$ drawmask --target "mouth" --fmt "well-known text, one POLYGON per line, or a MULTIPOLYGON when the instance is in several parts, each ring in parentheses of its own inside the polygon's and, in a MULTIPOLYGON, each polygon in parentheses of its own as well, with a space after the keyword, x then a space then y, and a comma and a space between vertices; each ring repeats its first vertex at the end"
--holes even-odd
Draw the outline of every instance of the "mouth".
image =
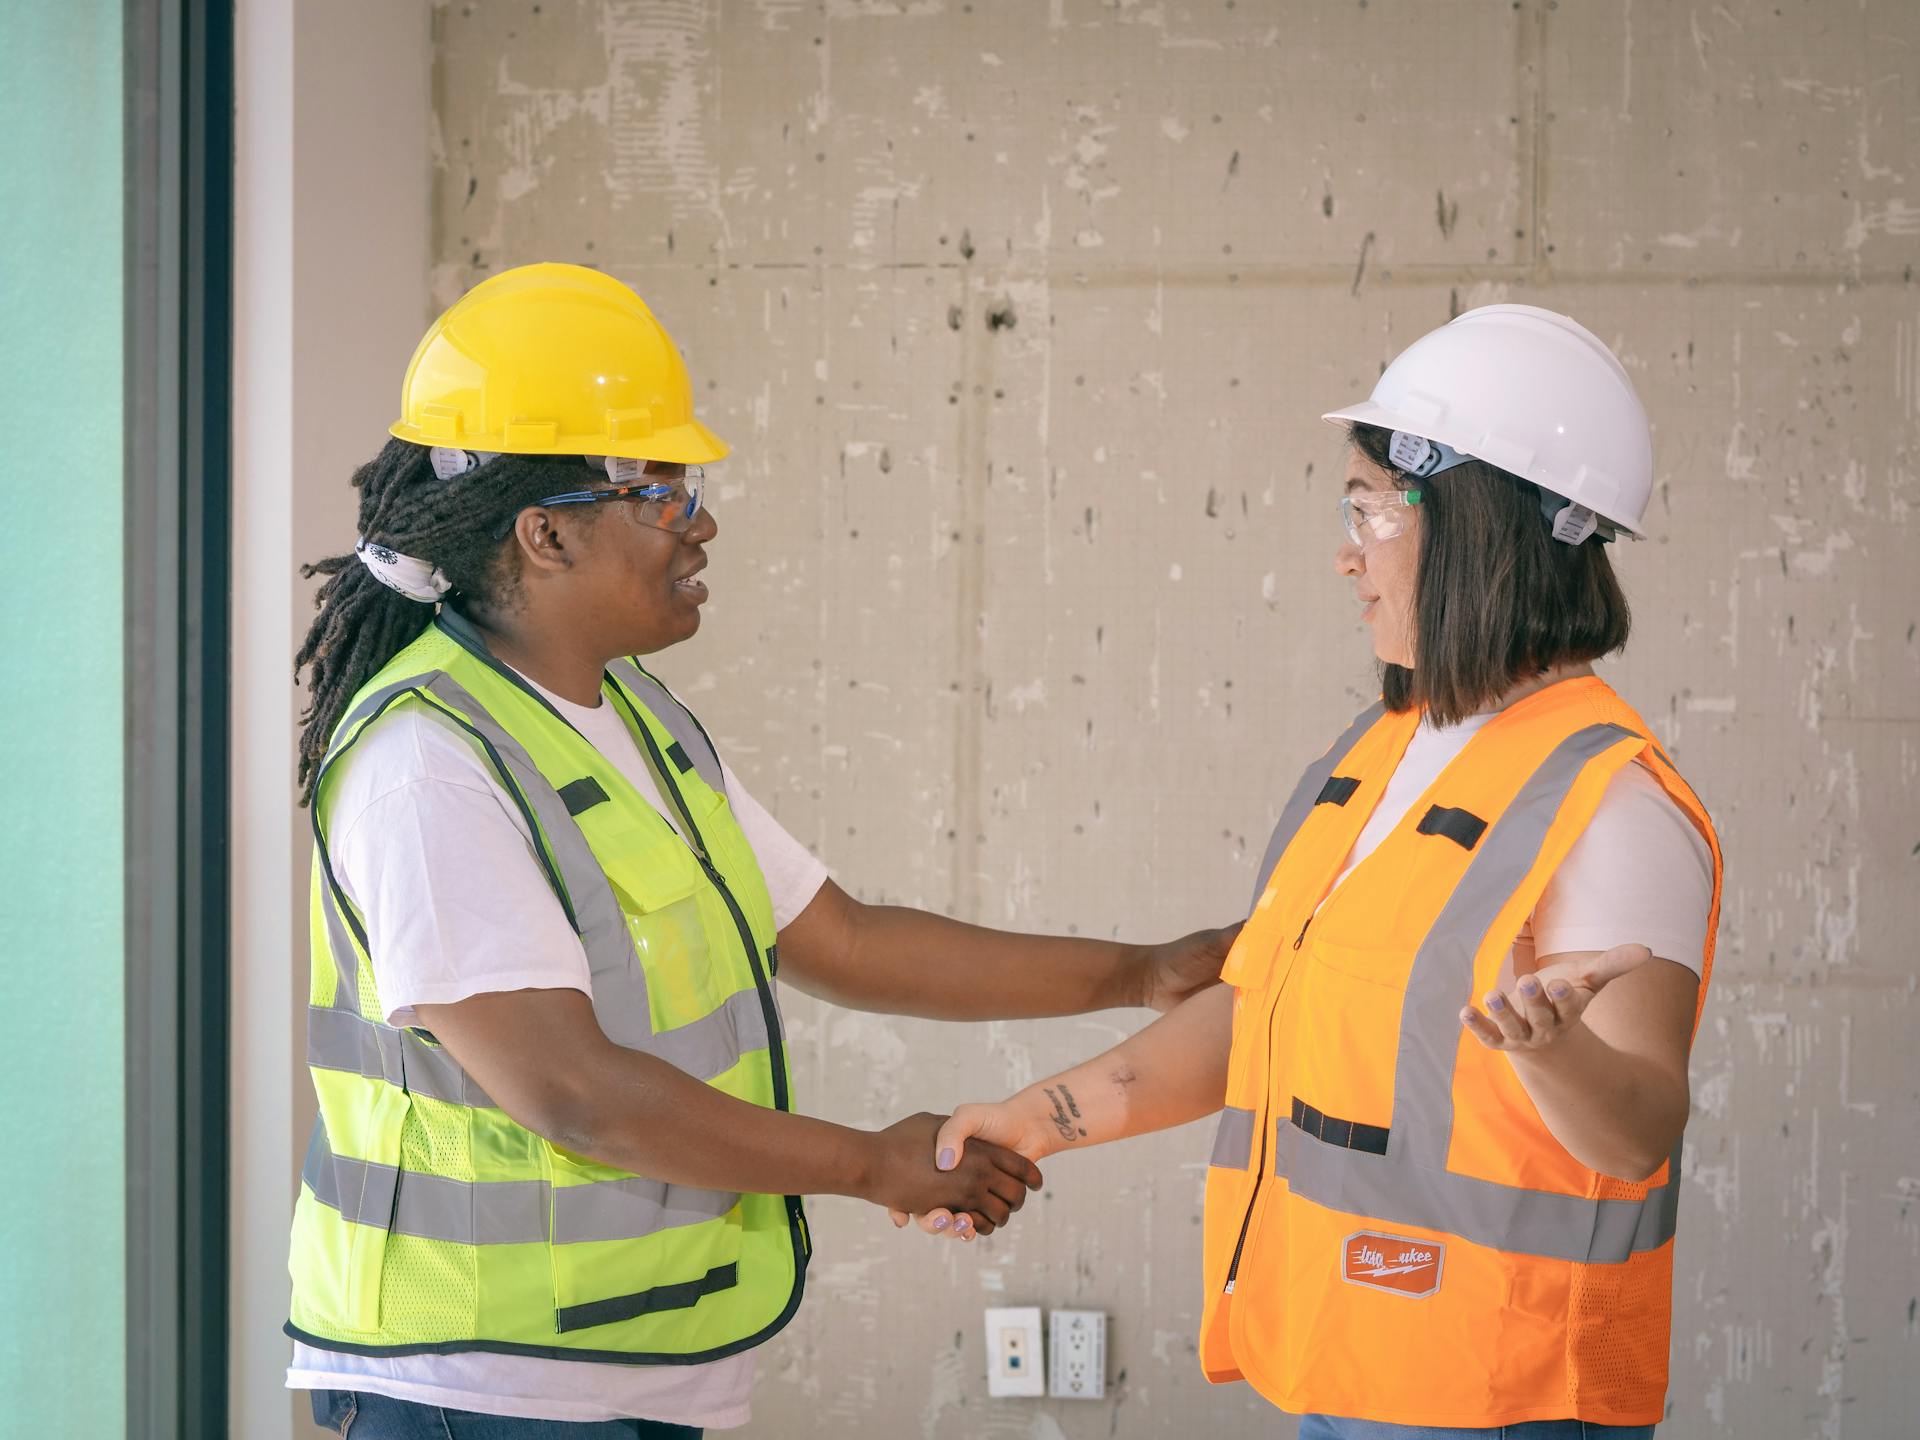
POLYGON ((704 602, 709 596, 708 586, 699 577, 699 572, 705 569, 707 561, 703 558, 684 574, 675 580, 671 587, 676 594, 686 598, 697 604, 704 602))
POLYGON ((1370 596, 1362 595, 1356 597, 1361 603, 1361 616, 1362 620, 1371 620, 1380 597, 1376 595, 1370 596))

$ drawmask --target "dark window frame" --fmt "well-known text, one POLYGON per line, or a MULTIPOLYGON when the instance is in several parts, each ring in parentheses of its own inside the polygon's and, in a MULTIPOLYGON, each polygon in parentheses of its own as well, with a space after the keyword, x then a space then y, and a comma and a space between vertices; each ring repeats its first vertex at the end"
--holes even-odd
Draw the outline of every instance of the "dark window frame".
POLYGON ((125 12, 125 741, 127 1433, 134 1440, 203 1440, 228 1431, 228 1225, 230 458, 233 200, 234 18, 232 0, 129 0, 125 12))

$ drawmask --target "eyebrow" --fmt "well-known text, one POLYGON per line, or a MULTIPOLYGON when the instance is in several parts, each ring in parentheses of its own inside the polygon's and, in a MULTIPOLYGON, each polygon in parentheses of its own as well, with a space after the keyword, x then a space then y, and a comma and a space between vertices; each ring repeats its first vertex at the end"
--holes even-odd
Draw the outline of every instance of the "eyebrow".
POLYGON ((1369 488, 1365 480, 1356 477, 1347 479, 1345 490, 1347 494, 1351 494, 1357 491, 1363 491, 1369 488))

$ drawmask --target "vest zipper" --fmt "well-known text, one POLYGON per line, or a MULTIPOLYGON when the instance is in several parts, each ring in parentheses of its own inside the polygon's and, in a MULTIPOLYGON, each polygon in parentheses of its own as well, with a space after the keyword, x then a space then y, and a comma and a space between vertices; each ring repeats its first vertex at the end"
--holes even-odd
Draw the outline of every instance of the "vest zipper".
MULTIPOLYGON (((1223 1290, 1224 1295, 1232 1295, 1235 1291, 1238 1272, 1260 1190, 1266 1174, 1267 1139, 1271 1127, 1270 1084, 1263 1084, 1260 1108, 1257 1114, 1259 1145, 1253 1184, 1223 1290)), ((1277 990, 1267 1018, 1266 1053, 1270 1060, 1273 1044, 1273 1029, 1284 990, 1291 973, 1291 965, 1277 990)), ((1313 916, 1310 912, 1292 946, 1293 951, 1300 950, 1313 916)))
MULTIPOLYGON (((726 905, 742 941, 753 974, 767 1030, 775 1109, 791 1112, 784 1052, 784 1040, 768 974, 750 925, 725 880, 711 860, 691 813, 648 727, 617 684, 612 689, 630 715, 656 779, 682 819, 685 840, 726 905)), ((811 1241, 799 1196, 783 1196, 795 1242, 803 1258, 811 1255, 811 1241)))

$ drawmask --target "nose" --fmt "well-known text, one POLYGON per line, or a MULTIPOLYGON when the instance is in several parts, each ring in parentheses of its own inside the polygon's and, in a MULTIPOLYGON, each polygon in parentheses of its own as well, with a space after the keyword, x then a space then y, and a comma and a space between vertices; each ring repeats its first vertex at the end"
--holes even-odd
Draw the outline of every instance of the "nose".
POLYGON ((1336 550, 1333 563, 1336 573, 1344 577, 1352 578, 1364 573, 1365 569, 1364 552, 1349 539, 1344 539, 1336 550))
POLYGON ((714 539, 718 532, 718 524, 712 509, 703 499, 701 507, 686 530, 682 534, 682 542, 691 545, 705 544, 714 539))

